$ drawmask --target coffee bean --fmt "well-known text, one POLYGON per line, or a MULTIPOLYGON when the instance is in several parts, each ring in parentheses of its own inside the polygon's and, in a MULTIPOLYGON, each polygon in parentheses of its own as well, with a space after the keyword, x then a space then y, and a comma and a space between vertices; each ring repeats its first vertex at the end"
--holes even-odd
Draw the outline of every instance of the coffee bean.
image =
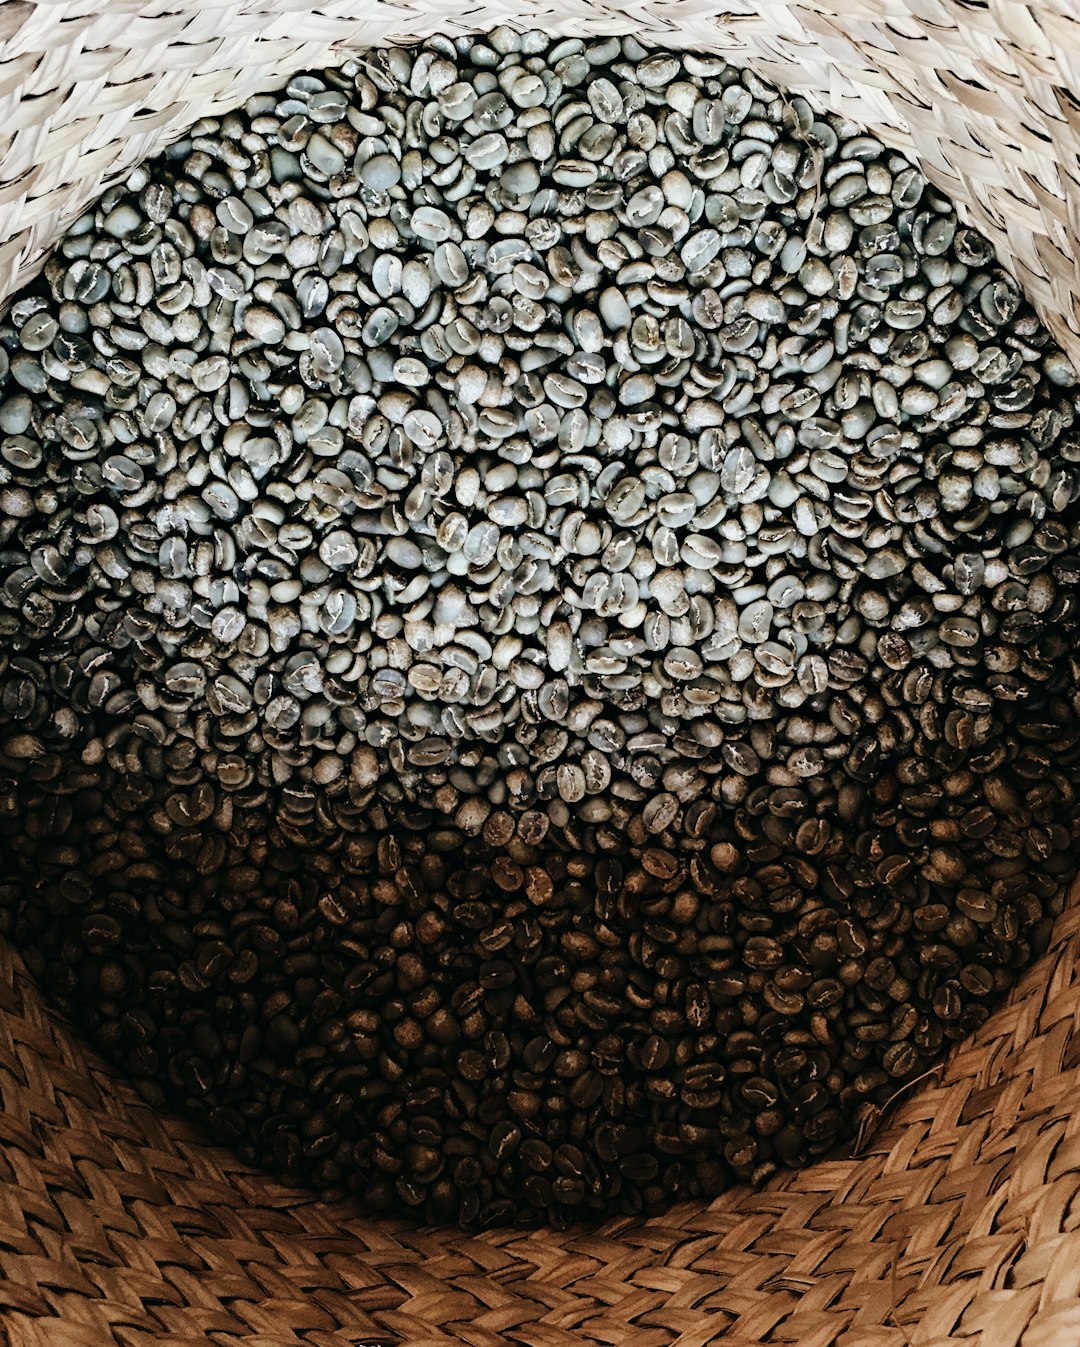
POLYGON ((58 1001, 121 1066, 281 1176, 444 1221, 568 1220, 707 1195, 825 1153, 981 1020, 1046 938, 1073 874, 1075 791, 1076 379, 986 245, 909 164, 878 141, 712 57, 505 31, 368 54, 337 72, 309 72, 227 114, 107 192, 0 323, 4 658, 0 662, 0 919, 58 1001))

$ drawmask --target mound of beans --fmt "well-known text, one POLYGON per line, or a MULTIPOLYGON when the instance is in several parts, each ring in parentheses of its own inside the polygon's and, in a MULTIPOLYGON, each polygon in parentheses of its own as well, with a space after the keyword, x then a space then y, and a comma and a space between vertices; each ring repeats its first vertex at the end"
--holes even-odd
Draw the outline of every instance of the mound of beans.
POLYGON ((893 1099, 978 1025, 1046 941, 1076 870, 1080 440, 1075 373, 978 233, 901 157, 849 122, 814 111, 716 56, 504 30, 368 54, 200 123, 85 213, 0 324, 0 923, 51 995, 156 1106, 181 1108, 284 1179, 431 1220, 522 1224, 661 1210, 850 1146, 893 1099))

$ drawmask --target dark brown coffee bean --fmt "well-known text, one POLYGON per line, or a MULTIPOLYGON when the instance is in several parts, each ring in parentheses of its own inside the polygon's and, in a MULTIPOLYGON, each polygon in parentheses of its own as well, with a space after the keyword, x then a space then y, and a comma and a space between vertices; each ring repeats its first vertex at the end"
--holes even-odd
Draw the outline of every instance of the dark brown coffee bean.
MULTIPOLYGON (((805 305, 777 305, 785 169, 765 174, 765 217, 748 226, 708 199, 704 233, 661 227, 646 128, 629 133, 643 184, 622 207, 604 144, 588 159, 594 243, 568 246, 584 218, 570 190, 561 242, 530 161, 503 163, 467 129, 506 121, 460 41, 462 81, 406 102, 408 52, 350 108, 355 73, 302 75, 264 104, 254 160, 250 108, 204 128, 175 192, 155 162, 109 192, 0 321, 0 629, 0 927, 53 998, 161 1109, 179 1105, 288 1183, 362 1193, 375 1207, 449 1225, 647 1215, 824 1155, 987 1016, 1026 962, 1047 947, 1076 869, 1080 697, 1073 660, 1080 614, 1072 374, 984 243, 887 156, 896 199, 833 186, 859 237, 787 214, 805 305), (354 157, 352 116, 403 126, 440 169, 394 224, 345 209, 358 186, 368 207, 405 190, 394 152, 354 157), (717 364, 712 344, 761 376, 731 390, 685 389, 717 364), (457 146, 466 125, 464 197, 443 211, 437 181, 457 146), (630 292, 685 283, 690 299, 656 318, 630 292), (717 229, 740 312, 707 285, 717 229), (623 209, 646 260, 629 258, 603 222, 623 209), (785 356, 782 377, 761 364, 769 343, 785 356), (283 196, 274 176, 291 162, 300 176, 283 196), (395 258, 394 227, 419 245, 395 258), (527 219, 520 239, 490 221, 527 219), (815 332, 835 323, 836 353, 815 332), (742 437, 729 444, 717 406, 742 437)), ((627 100, 683 85, 677 59, 615 41, 579 89, 615 125, 606 70, 627 100)), ((672 142, 719 146, 724 128, 701 98, 672 142)), ((739 113, 748 94, 734 68, 720 78, 739 113)), ((518 101, 542 101, 545 72, 518 101)))
POLYGON ((913 1046, 907 1041, 892 1044, 885 1052, 882 1059, 885 1069, 890 1075, 901 1079, 911 1075, 918 1065, 918 1056, 913 1046))

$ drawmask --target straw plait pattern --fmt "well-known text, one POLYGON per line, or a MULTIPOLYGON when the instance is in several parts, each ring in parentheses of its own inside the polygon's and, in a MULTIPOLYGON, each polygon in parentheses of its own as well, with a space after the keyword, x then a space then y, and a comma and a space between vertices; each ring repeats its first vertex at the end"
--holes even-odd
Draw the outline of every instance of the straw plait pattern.
MULTIPOLYGON (((152 1111, 50 1015, 10 949, 0 948, 0 1343, 5 1347, 232 1347, 360 1347, 364 1343, 638 1347, 774 1344, 824 1347, 1068 1347, 1080 1340, 1080 988, 1080 910, 1060 918, 1052 947, 1000 1012, 853 1157, 820 1164, 755 1193, 739 1189, 707 1207, 684 1205, 653 1221, 618 1220, 598 1230, 466 1234, 363 1219, 354 1209, 286 1190, 204 1141, 187 1125, 152 1111)), ((668 43, 713 48, 863 123, 912 154, 996 245, 1060 340, 1080 356, 1080 46, 1073 1, 857 0, 788 4, 734 0, 723 11, 686 0, 540 5, 284 0, 95 0, 0 3, 0 299, 25 282, 62 230, 110 181, 181 133, 187 124, 279 83, 295 68, 333 63, 369 44, 510 21, 559 33, 630 31, 668 43)))
POLYGON ((594 1230, 465 1233, 362 1218, 353 1208, 284 1189, 179 1123, 152 1110, 48 1013, 10 947, 0 950, 0 1336, 8 1347, 148 1347, 152 1344, 340 1347, 399 1342, 414 1347, 573 1346, 688 1347, 796 1344, 800 1347, 1060 1347, 1080 1341, 1080 1122, 1073 1112, 1080 1081, 1080 907, 1058 921, 1055 944, 996 1015, 947 1063, 939 1079, 902 1104, 860 1157, 825 1161, 756 1192, 739 1188, 708 1206, 685 1204, 652 1221, 620 1219, 594 1230))
POLYGON ((668 44, 713 49, 866 125, 916 158, 934 182, 957 200, 963 214, 987 233, 1057 338, 1080 360, 1080 28, 1075 0, 1043 0, 1032 6, 1008 0, 733 0, 721 6, 702 0, 567 0, 531 5, 510 0, 328 0, 316 5, 307 0, 107 0, 9 0, 0 9, 0 295, 8 295, 36 269, 56 237, 109 182, 177 136, 193 120, 233 106, 256 90, 272 88, 298 67, 340 63, 350 51, 377 43, 489 28, 505 21, 566 35, 627 31, 668 44))

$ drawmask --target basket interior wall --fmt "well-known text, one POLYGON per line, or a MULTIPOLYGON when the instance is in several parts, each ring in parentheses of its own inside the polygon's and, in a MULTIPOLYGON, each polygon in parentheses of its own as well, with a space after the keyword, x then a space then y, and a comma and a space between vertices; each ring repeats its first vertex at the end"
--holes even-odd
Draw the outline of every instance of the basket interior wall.
MULTIPOLYGON (((905 1103, 860 1158, 840 1159, 650 1221, 615 1220, 599 1230, 464 1233, 365 1220, 353 1210, 289 1192, 203 1141, 187 1124, 153 1113, 45 1009, 10 948, 0 942, 0 1342, 6 1347, 232 1347, 354 1347, 381 1341, 419 1347, 556 1347, 624 1343, 629 1347, 784 1344, 812 1347, 1052 1347, 1080 1340, 1080 980, 1080 911, 1074 902, 1058 922, 1052 947, 981 1031, 905 1103)), ((1080 359, 1080 97, 1080 25, 1070 0, 1048 0, 1031 7, 1008 0, 859 0, 782 4, 736 0, 723 12, 691 0, 533 6, 373 0, 205 0, 12 0, 0 6, 0 299, 24 284, 60 233, 111 181, 204 115, 228 108, 300 67, 333 64, 371 43, 485 28, 509 20, 563 34, 629 31, 670 44, 711 48, 860 121, 908 152, 991 238, 1063 345, 1080 359)))

